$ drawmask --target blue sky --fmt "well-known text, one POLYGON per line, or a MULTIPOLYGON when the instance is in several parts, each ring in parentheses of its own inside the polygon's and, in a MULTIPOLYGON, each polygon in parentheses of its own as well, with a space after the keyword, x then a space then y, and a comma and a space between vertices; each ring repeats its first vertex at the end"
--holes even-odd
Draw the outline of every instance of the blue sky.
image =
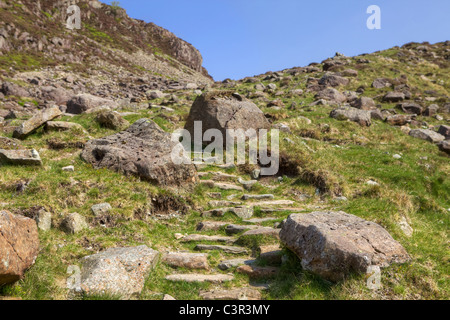
POLYGON ((444 0, 314 0, 139 0, 120 0, 120 4, 132 18, 152 22, 169 30, 179 37, 193 44, 202 53, 204 65, 215 80, 222 80, 226 78, 238 79, 271 71, 276 71, 296 66, 305 66, 312 62, 320 62, 338 52, 351 56, 386 49, 412 41, 419 42, 428 41, 432 43, 450 40, 450 0, 444 0), (365 24, 370 15, 365 12, 370 5, 378 5, 381 10, 381 30, 369 30, 365 24))

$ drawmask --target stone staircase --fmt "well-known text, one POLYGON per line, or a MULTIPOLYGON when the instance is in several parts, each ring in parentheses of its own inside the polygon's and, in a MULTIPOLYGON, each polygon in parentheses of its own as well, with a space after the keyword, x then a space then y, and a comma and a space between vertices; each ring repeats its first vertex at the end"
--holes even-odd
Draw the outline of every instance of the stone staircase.
POLYGON ((275 222, 285 219, 291 213, 302 211, 302 208, 295 208, 295 202, 287 199, 278 199, 274 194, 259 194, 251 192, 252 188, 258 181, 246 181, 240 176, 219 172, 209 172, 200 172, 201 183, 211 189, 218 189, 225 192, 236 191, 240 193, 229 196, 229 200, 221 200, 222 192, 211 192, 204 194, 212 199, 207 203, 210 209, 202 212, 202 221, 197 224, 195 229, 198 233, 186 235, 179 238, 180 243, 196 243, 192 253, 170 253, 170 257, 162 260, 174 268, 180 267, 191 270, 193 273, 173 273, 165 278, 169 281, 206 282, 216 284, 215 288, 210 291, 199 292, 200 298, 210 300, 261 300, 261 289, 267 289, 270 279, 276 276, 282 263, 283 254, 280 247, 278 226, 275 222), (233 281, 237 274, 248 275, 249 282, 242 287, 228 288, 223 288, 222 284, 233 281), (250 248, 244 244, 251 242, 252 237, 262 237, 267 240, 269 244, 260 245, 256 248, 250 248), (222 258, 216 266, 209 266, 208 261, 208 256, 211 251, 218 252, 222 258), (226 221, 226 214, 234 214, 240 222, 232 222, 226 221), (275 216, 254 217, 256 207, 261 214, 279 214, 275 216), (251 282, 259 283, 259 287, 251 286, 251 282), (265 226, 274 222, 275 227, 265 226), (279 213, 285 213, 282 217, 279 213))

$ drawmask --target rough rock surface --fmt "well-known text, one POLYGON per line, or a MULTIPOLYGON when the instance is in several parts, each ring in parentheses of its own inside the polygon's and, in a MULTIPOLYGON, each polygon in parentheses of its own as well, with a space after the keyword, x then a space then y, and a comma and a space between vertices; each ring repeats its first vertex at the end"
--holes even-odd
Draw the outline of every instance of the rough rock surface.
POLYGON ((194 124, 197 120, 202 122, 202 135, 206 130, 213 129, 218 129, 223 135, 225 145, 226 141, 226 129, 242 129, 244 130, 253 129, 257 130, 262 129, 270 130, 270 125, 263 112, 251 101, 246 99, 239 95, 236 95, 230 92, 213 92, 206 93, 198 97, 192 105, 185 129, 189 131, 193 139, 194 136, 194 124))
POLYGON ((0 285, 12 283, 22 278, 25 272, 34 262, 38 254, 39 246, 38 229, 34 220, 21 216, 13 214, 7 211, 0 211, 0 285))
POLYGON ((117 130, 122 130, 126 128, 130 125, 128 121, 122 118, 122 116, 117 112, 115 111, 105 110, 100 112, 99 112, 96 117, 96 121, 102 126, 110 129, 117 130))
POLYGON ((158 261, 159 256, 158 252, 145 246, 125 248, 112 248, 98 254, 85 257, 82 259, 81 290, 87 294, 103 294, 107 293, 122 296, 120 297, 127 298, 134 294, 138 294, 142 291, 146 278, 158 261))
POLYGON ((185 164, 177 165, 172 161, 171 154, 173 148, 180 144, 172 142, 170 134, 165 132, 152 121, 147 119, 141 119, 136 122, 126 130, 110 136, 95 140, 88 141, 82 153, 81 157, 96 168, 105 168, 126 174, 136 175, 142 179, 159 185, 170 186, 183 186, 196 183, 198 179, 197 173, 194 165, 190 164, 185 164))
POLYGON ((63 220, 60 226, 61 229, 65 232, 69 234, 74 234, 88 228, 88 225, 84 217, 77 213, 71 213, 63 220))
POLYGON ((349 274, 353 272, 360 273, 365 273, 370 265, 385 267, 393 263, 404 263, 410 260, 409 256, 401 244, 394 240, 386 230, 377 224, 343 212, 314 212, 310 214, 292 214, 284 224, 280 236, 282 242, 299 257, 303 268, 332 281, 341 281, 349 274))

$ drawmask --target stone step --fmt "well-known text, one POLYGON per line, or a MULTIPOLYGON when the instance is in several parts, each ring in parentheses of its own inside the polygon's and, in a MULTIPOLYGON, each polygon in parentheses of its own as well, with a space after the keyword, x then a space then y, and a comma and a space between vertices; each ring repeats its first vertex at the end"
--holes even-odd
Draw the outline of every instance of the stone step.
POLYGON ((232 254, 247 254, 249 253, 247 249, 242 247, 231 246, 215 245, 206 245, 200 244, 195 247, 195 250, 200 251, 209 251, 216 250, 232 254))
POLYGON ((232 235, 247 231, 248 230, 259 228, 259 226, 255 225, 242 225, 230 224, 226 226, 225 230, 228 235, 232 235))
POLYGON ((275 221, 279 219, 277 218, 272 217, 269 217, 265 218, 256 218, 245 220, 242 221, 246 223, 256 224, 260 224, 266 222, 275 221))
POLYGON ((221 262, 218 266, 219 269, 225 271, 235 267, 238 267, 242 265, 250 265, 256 262, 255 261, 255 260, 250 259, 246 258, 248 259, 242 258, 244 259, 237 259, 225 260, 221 262))
POLYGON ((276 239, 279 239, 279 236, 281 229, 276 229, 268 227, 264 227, 260 228, 247 231, 243 234, 241 235, 240 239, 251 236, 260 236, 260 235, 264 236, 268 236, 272 237, 276 239))
POLYGON ((229 224, 228 222, 214 221, 202 221, 197 224, 196 230, 199 231, 215 231, 219 230, 224 227, 225 227, 229 224))
POLYGON ((201 180, 200 183, 201 184, 206 186, 210 188, 212 188, 216 187, 222 190, 231 190, 242 191, 244 190, 243 187, 238 186, 234 184, 220 182, 216 182, 212 180, 201 180))
POLYGON ((279 206, 293 205, 296 202, 289 200, 274 200, 272 201, 263 201, 259 202, 249 203, 249 205, 265 208, 263 207, 279 206))
POLYGON ((235 242, 237 240, 236 239, 232 237, 222 236, 211 236, 195 234, 191 234, 191 235, 186 236, 181 239, 182 242, 186 242, 203 241, 219 242, 223 242, 231 244, 235 242))
POLYGON ((204 300, 232 300, 239 301, 251 300, 255 301, 256 300, 261 300, 261 293, 259 290, 248 288, 235 288, 237 289, 223 290, 215 290, 207 292, 201 292, 200 297, 204 300))
POLYGON ((209 270, 209 265, 207 259, 208 255, 203 253, 196 253, 174 252, 163 254, 162 261, 172 267, 179 268, 196 269, 200 269, 209 270))
POLYGON ((253 279, 270 278, 276 276, 279 272, 280 269, 276 267, 262 267, 251 265, 243 265, 238 267, 236 271, 239 273, 245 274, 249 276, 249 277, 253 279))
POLYGON ((259 200, 270 199, 274 199, 274 195, 272 194, 253 195, 248 194, 244 194, 241 199, 244 200, 251 200, 249 199, 259 200))
POLYGON ((225 200, 213 200, 208 202, 208 205, 212 207, 223 207, 238 206, 242 204, 242 202, 229 201, 225 200))
POLYGON ((238 178, 238 182, 243 185, 244 189, 247 190, 251 190, 254 185, 257 184, 258 181, 254 180, 247 181, 242 179, 243 178, 238 178))
POLYGON ((261 246, 258 248, 259 254, 259 259, 261 259, 265 261, 271 265, 281 265, 283 253, 279 245, 268 245, 266 246, 261 246))
POLYGON ((284 208, 261 208, 260 211, 262 213, 275 213, 279 212, 288 211, 292 213, 304 212, 303 211, 305 210, 302 208, 298 208, 286 207, 284 208))
POLYGON ((190 282, 188 283, 196 282, 202 282, 221 283, 234 280, 234 276, 230 275, 220 274, 206 275, 208 274, 173 274, 165 277, 166 280, 176 282, 190 282))
POLYGON ((213 209, 202 213, 202 217, 223 217, 226 213, 230 212, 235 214, 237 216, 242 219, 248 219, 252 217, 253 215, 254 210, 252 206, 237 206, 239 207, 219 208, 213 209))

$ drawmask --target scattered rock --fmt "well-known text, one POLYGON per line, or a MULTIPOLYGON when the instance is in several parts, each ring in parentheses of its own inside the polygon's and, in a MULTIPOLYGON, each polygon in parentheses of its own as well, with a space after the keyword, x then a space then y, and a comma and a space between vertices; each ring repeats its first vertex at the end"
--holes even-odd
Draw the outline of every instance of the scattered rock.
POLYGON ((279 268, 275 267, 262 267, 251 265, 242 265, 244 266, 239 266, 236 271, 247 275, 251 278, 254 279, 269 278, 273 277, 277 275, 279 271, 279 268))
POLYGON ((103 214, 109 213, 112 209, 111 205, 108 203, 100 203, 102 204, 97 204, 92 206, 91 209, 93 213, 95 216, 99 216, 103 214))
POLYGON ((45 231, 49 231, 51 229, 52 221, 52 217, 51 213, 43 209, 40 209, 35 218, 36 223, 39 230, 45 231))
POLYGON ((117 112, 115 111, 106 110, 99 112, 96 117, 96 121, 102 126, 113 130, 122 130, 127 128, 130 124, 127 120, 123 119, 121 115, 117 112))
POLYGON ((405 94, 401 92, 397 92, 393 91, 385 95, 383 99, 386 102, 392 103, 399 102, 405 100, 405 94))
POLYGON ((202 251, 211 251, 213 250, 222 251, 226 253, 235 254, 248 254, 248 250, 244 248, 231 246, 213 245, 202 245, 200 244, 195 247, 195 250, 202 251))
POLYGON ((61 229, 65 232, 69 234, 74 234, 83 231, 84 229, 88 229, 88 225, 84 217, 77 213, 71 213, 63 220, 60 226, 61 229))

